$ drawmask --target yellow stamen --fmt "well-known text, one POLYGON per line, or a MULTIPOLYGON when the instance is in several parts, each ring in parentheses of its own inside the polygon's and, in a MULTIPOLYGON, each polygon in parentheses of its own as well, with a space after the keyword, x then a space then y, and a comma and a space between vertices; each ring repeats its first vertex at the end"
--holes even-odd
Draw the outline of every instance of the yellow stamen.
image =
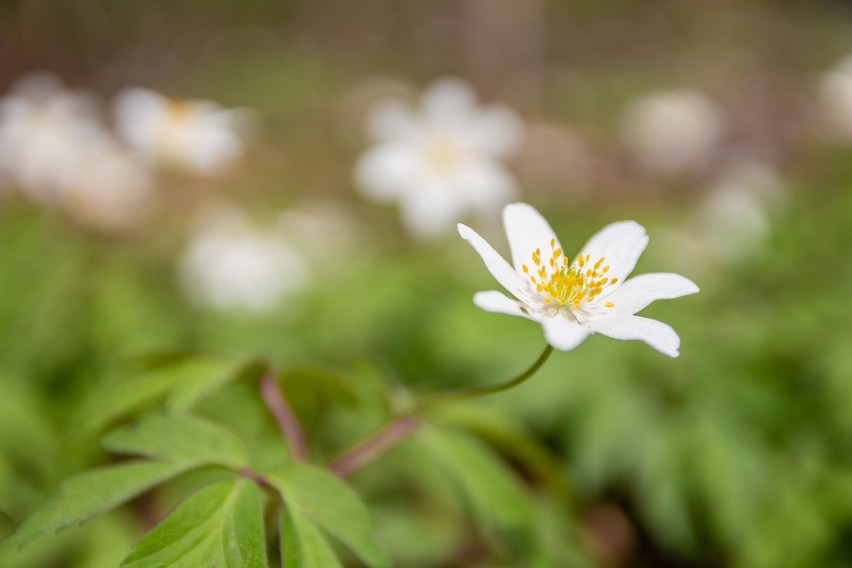
MULTIPOLYGON (((606 257, 600 257, 592 263, 590 254, 578 255, 573 265, 561 248, 557 249, 555 239, 551 239, 551 255, 546 263, 541 260, 541 249, 538 248, 530 255, 538 270, 530 278, 538 293, 542 294, 545 303, 572 307, 578 309, 584 304, 592 302, 608 288, 618 282, 617 278, 612 279, 602 276, 610 270, 610 265, 604 265, 606 257), (560 263, 557 262, 560 257, 564 260, 560 263)), ((524 273, 529 274, 528 265, 521 265, 524 273)), ((606 307, 615 307, 613 302, 604 302, 606 307)))

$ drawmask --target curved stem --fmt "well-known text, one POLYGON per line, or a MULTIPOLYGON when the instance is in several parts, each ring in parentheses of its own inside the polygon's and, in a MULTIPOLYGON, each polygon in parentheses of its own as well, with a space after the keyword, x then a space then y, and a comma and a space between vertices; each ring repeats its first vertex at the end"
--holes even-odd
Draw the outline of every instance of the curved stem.
POLYGON ((425 408, 445 402, 482 396, 507 390, 524 382, 537 372, 553 351, 553 346, 547 345, 539 357, 527 370, 510 380, 490 386, 465 388, 432 395, 423 399, 410 410, 396 417, 375 433, 333 461, 329 466, 331 471, 341 477, 347 476, 378 457, 414 433, 421 423, 414 415, 425 408))
POLYGON ((544 350, 535 362, 526 370, 517 376, 504 382, 492 385, 480 387, 469 387, 441 393, 437 393, 423 398, 409 413, 414 414, 434 405, 450 401, 474 398, 504 391, 512 388, 523 383, 535 374, 548 359, 553 350, 552 345, 547 345, 544 350))
POLYGON ((370 437, 349 451, 333 461, 328 467, 333 473, 341 477, 345 477, 373 460, 392 448, 405 439, 415 431, 419 425, 419 421, 411 416, 401 416, 392 421, 370 437))
POLYGON ((289 443, 293 458, 298 461, 305 461, 308 456, 308 446, 303 432, 300 425, 282 392, 277 379, 271 375, 265 375, 260 382, 260 390, 263 400, 273 416, 282 434, 289 443))

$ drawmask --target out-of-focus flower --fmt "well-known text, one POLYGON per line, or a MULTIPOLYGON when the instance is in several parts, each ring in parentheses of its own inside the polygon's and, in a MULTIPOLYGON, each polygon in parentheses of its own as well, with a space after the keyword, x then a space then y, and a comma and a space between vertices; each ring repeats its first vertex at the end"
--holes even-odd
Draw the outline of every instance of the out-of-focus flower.
POLYGON ((764 245, 771 231, 771 216, 782 209, 786 201, 786 193, 783 181, 777 173, 767 166, 756 163, 744 163, 728 169, 713 186, 701 210, 701 229, 708 246, 721 260, 734 261, 747 257, 764 245))
POLYGON ((399 203, 405 225, 416 235, 428 238, 449 230, 453 224, 468 213, 487 211, 505 203, 516 194, 516 181, 500 161, 515 152, 521 140, 523 125, 518 115, 506 106, 495 104, 479 107, 471 86, 457 79, 443 79, 430 86, 423 94, 420 109, 413 109, 401 100, 387 100, 377 105, 369 117, 369 135, 376 144, 361 156, 355 167, 355 180, 365 195, 378 201, 399 203))
POLYGON ((63 204, 75 218, 83 223, 99 229, 111 231, 130 229, 144 219, 151 209, 154 196, 151 171, 134 156, 114 143, 106 143, 91 149, 82 158, 68 184, 63 204))
POLYGON ((819 100, 821 117, 827 132, 836 137, 848 141, 852 141, 852 55, 842 61, 832 70, 826 73, 822 78, 819 85, 819 100))
POLYGON ((723 129, 721 115, 715 104, 702 94, 689 90, 674 90, 654 93, 636 102, 628 109, 623 126, 623 138, 628 152, 640 167, 653 174, 668 176, 682 175, 695 171, 708 163, 717 148, 723 129))
POLYGON ((204 176, 215 177, 226 174, 237 165, 244 153, 244 143, 237 131, 241 120, 241 111, 223 109, 215 102, 204 100, 173 100, 151 90, 140 88, 130 88, 118 93, 114 106, 114 112, 117 132, 128 145, 150 163, 184 170, 204 176))
POLYGON ((198 229, 180 262, 180 275, 188 295, 200 303, 221 311, 260 313, 271 310, 286 296, 304 289, 309 280, 308 268, 302 258, 279 234, 256 227, 240 212, 225 206, 205 212, 200 221, 198 229))
POLYGON ((39 202, 53 204, 61 202, 83 156, 92 148, 102 145, 109 135, 96 120, 92 102, 86 95, 65 89, 55 77, 44 73, 37 73, 22 78, 13 88, 10 94, 0 102, 0 168, 7 183, 39 202))
POLYGON ((664 354, 677 358, 680 340, 676 332, 665 323, 634 315, 656 300, 675 298, 698 292, 698 287, 686 277, 669 273, 645 274, 623 281, 632 271, 649 240, 644 228, 634 221, 622 221, 608 225, 592 237, 573 260, 566 256, 550 225, 536 210, 527 204, 518 203, 505 206, 503 218, 514 264, 514 269, 480 236, 467 226, 459 224, 459 234, 471 244, 496 280, 517 299, 511 299, 498 291, 479 292, 474 297, 475 304, 484 310, 523 317, 539 323, 549 344, 560 350, 574 349, 592 332, 623 340, 642 340, 664 354))

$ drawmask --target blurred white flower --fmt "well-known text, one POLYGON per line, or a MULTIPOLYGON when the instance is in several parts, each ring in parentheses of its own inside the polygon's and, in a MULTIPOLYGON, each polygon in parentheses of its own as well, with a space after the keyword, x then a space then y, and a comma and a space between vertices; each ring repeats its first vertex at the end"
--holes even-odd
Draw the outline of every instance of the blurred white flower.
POLYGON ((63 205, 78 220, 85 224, 104 230, 122 230, 131 228, 141 222, 151 210, 154 196, 151 171, 133 156, 115 143, 105 143, 96 148, 92 148, 82 156, 74 173, 69 181, 63 205))
POLYGON ((302 257, 277 233, 254 226, 241 212, 222 205, 202 215, 197 231, 180 261, 180 275, 186 291, 190 298, 214 309, 235 312, 264 312, 275 308, 285 296, 302 290, 309 282, 308 268, 302 257))
POLYGON ((101 145, 109 135, 96 119, 92 102, 85 94, 65 89, 55 77, 44 73, 37 73, 23 78, 17 82, 9 95, 0 101, 0 168, 7 183, 39 202, 53 204, 61 202, 82 156, 93 147, 101 145))
POLYGON ((128 88, 118 94, 114 106, 115 123, 118 134, 130 147, 150 163, 184 170, 204 176, 215 177, 226 174, 237 165, 244 153, 244 143, 237 131, 242 117, 241 111, 223 109, 215 102, 204 100, 173 100, 151 90, 139 88, 128 88))
POLYGON ((459 234, 471 244, 496 280, 517 299, 511 299, 498 291, 479 292, 474 297, 475 304, 484 310, 523 317, 539 323, 549 344, 560 350, 571 350, 595 332, 620 340, 642 340, 664 354, 677 358, 680 340, 676 332, 663 322, 634 315, 656 300, 675 298, 698 292, 698 287, 686 277, 669 273, 645 274, 623 281, 633 270, 649 240, 644 228, 634 221, 622 221, 607 226, 592 237, 572 261, 566 256, 555 234, 545 219, 532 207, 522 202, 505 206, 503 218, 514 264, 514 269, 480 236, 467 226, 459 224, 459 234))
POLYGON ((730 262, 747 257, 765 246, 771 230, 771 216, 782 209, 786 202, 786 190, 782 179, 773 169, 761 164, 749 162, 730 167, 715 183, 701 209, 701 230, 708 247, 722 260, 730 262))
POLYGON ((518 115, 507 106, 494 104, 479 107, 471 86, 457 79, 443 79, 434 83, 423 93, 420 108, 415 109, 401 100, 387 100, 378 104, 370 115, 368 125, 369 135, 376 144, 362 155, 355 166, 354 179, 366 196, 381 202, 398 202, 405 225, 417 236, 430 237, 447 231, 467 213, 488 211, 503 204, 516 194, 516 180, 500 161, 514 153, 522 140, 523 125, 518 115))
POLYGON ((852 141, 852 55, 841 62, 832 70, 826 73, 821 79, 818 92, 821 117, 825 128, 832 135, 847 141, 852 141))
POLYGON ((723 129, 721 114, 714 103, 702 94, 689 90, 676 90, 652 93, 629 106, 623 125, 623 137, 626 149, 639 166, 650 173, 668 176, 684 175, 700 168, 709 162, 717 148, 723 129))

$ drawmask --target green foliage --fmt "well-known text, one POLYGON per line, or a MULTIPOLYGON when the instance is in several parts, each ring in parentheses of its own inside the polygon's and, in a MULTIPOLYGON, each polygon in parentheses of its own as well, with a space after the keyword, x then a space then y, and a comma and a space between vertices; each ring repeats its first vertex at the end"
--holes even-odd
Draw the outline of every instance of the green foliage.
POLYGON ((436 426, 424 427, 418 435, 425 447, 456 481, 461 492, 479 521, 485 526, 492 524, 504 529, 520 529, 528 526, 532 519, 532 510, 518 480, 502 461, 486 446, 469 434, 459 430, 436 426))
MULTIPOLYGON (((517 167, 523 198, 543 210, 571 249, 607 221, 633 217, 647 226, 652 241, 637 271, 683 271, 703 288, 693 299, 651 306, 648 313, 670 323, 682 337, 681 359, 665 360, 644 346, 593 336, 574 352, 555 354, 530 384, 428 419, 422 433, 344 482, 320 474, 323 464, 366 435, 424 391, 497 382, 532 360, 543 342, 537 325, 477 310, 470 296, 493 281, 456 235, 423 244, 403 234, 395 209, 363 205, 349 182, 367 105, 382 94, 414 95, 413 85, 458 68, 458 45, 441 30, 483 42, 503 25, 480 27, 488 18, 452 19, 459 13, 447 2, 419 2, 414 13, 390 2, 365 1, 327 10, 286 2, 202 0, 157 3, 42 0, 7 3, 0 13, 9 53, 74 73, 66 78, 78 86, 114 85, 115 73, 142 57, 171 94, 188 93, 255 110, 264 132, 250 143, 257 152, 236 175, 218 180, 163 178, 162 209, 134 235, 94 234, 0 187, 0 539, 1 568, 113 568, 140 537, 149 552, 172 541, 201 559, 216 543, 194 539, 191 517, 217 534, 216 544, 231 539, 221 483, 232 483, 235 507, 256 498, 254 483, 241 478, 208 486, 178 507, 185 524, 164 515, 200 484, 249 468, 276 480, 261 506, 271 538, 279 521, 284 566, 361 566, 345 547, 376 561, 374 537, 405 568, 583 565, 583 543, 591 542, 593 565, 722 565, 747 568, 852 566, 852 331, 852 261, 852 169, 849 148, 813 137, 818 75, 849 49, 848 19, 840 2, 767 1, 723 4, 661 0, 653 11, 625 0, 552 0, 542 9, 553 44, 536 56, 537 77, 472 56, 485 100, 524 101, 524 114, 537 119, 517 167), (203 198, 225 196, 264 216, 304 200, 334 199, 357 228, 327 245, 315 232, 294 238, 318 276, 309 290, 269 314, 216 314, 187 300, 176 285, 175 265, 188 233, 187 217, 203 198), (635 97, 676 84, 700 89, 721 104, 730 143, 705 169, 683 180, 642 177, 618 148, 619 122, 635 97), (711 258, 700 247, 683 252, 677 231, 695 229, 710 181, 734 160, 773 159, 790 186, 789 214, 767 213, 767 246, 731 264, 711 258), (289 465, 287 447, 255 388, 258 355, 282 367, 281 385, 311 442, 312 465, 289 465), (128 369, 124 358, 154 350, 218 355, 168 357, 128 369), (101 447, 142 460, 110 465, 94 440, 116 426, 101 447), (529 554, 502 554, 516 533, 531 533, 529 554), (157 69, 160 37, 175 38, 165 74, 157 69), (592 513, 603 507, 617 513, 612 524, 600 536, 592 513), (136 497, 139 501, 76 529, 53 534, 136 497), (165 516, 169 533, 141 535, 142 528, 165 516), (365 70, 402 81, 358 77, 365 70), (342 28, 371 31, 341 38, 342 28), (320 487, 335 499, 309 494, 320 487)), ((531 10, 518 19, 517 40, 526 45, 523 22, 539 17, 531 10)), ((493 22, 513 16, 494 3, 493 22)))
POLYGON ((128 463, 99 469, 83 473, 69 479, 63 483, 58 494, 47 504, 24 522, 12 537, 0 543, 0 551, 6 551, 23 545, 43 536, 74 524, 82 522, 119 505, 155 486, 191 468, 194 464, 190 462, 145 462, 128 463))
POLYGON ((122 563, 123 568, 191 568, 205 566, 220 568, 266 568, 267 564, 262 507, 262 494, 256 483, 243 479, 234 479, 217 483, 203 488, 189 498, 159 525, 134 546, 133 552, 122 563))
POLYGON ((123 377, 108 384, 94 395, 85 408, 86 415, 91 417, 86 426, 95 430, 119 418, 158 402, 164 402, 167 409, 173 412, 186 412, 204 398, 240 376, 240 371, 246 364, 242 361, 225 358, 203 357, 184 357, 144 370, 129 378, 123 377))
POLYGON ((116 429, 103 438, 102 446, 113 453, 136 455, 158 460, 175 461, 186 461, 196 464, 216 464, 235 469, 239 469, 248 466, 248 457, 241 441, 228 430, 209 421, 186 415, 161 415, 157 414, 144 417, 137 424, 116 429))
POLYGON ((294 507, 285 506, 282 510, 280 521, 280 547, 283 563, 283 568, 307 568, 316 567, 339 568, 341 564, 325 537, 314 523, 310 521, 304 513, 294 507))
POLYGON ((362 561, 374 568, 389 566, 389 562, 384 552, 374 541, 372 533, 373 529, 368 510, 357 495, 342 481, 326 470, 300 463, 292 463, 286 467, 270 472, 266 476, 271 484, 279 491, 288 507, 288 531, 308 539, 304 546, 318 554, 318 541, 311 526, 303 522, 302 518, 325 530, 348 546, 362 561))

